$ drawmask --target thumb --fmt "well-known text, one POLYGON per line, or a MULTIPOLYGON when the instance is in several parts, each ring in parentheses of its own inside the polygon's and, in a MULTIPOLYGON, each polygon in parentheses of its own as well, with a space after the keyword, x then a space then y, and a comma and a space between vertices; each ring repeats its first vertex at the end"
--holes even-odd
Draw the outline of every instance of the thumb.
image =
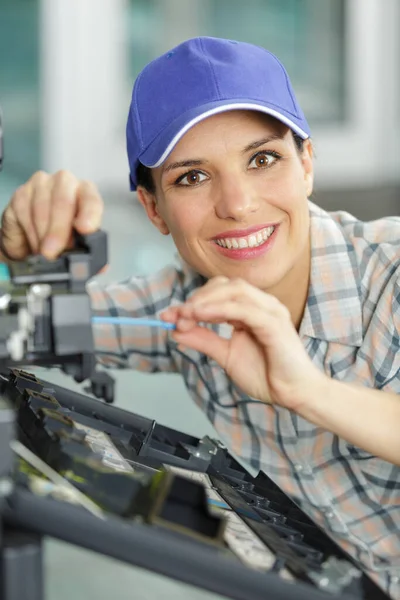
POLYGON ((227 362, 229 351, 229 340, 221 338, 218 334, 203 327, 197 326, 186 332, 181 332, 175 331, 173 335, 173 339, 180 344, 207 355, 218 363, 224 369, 227 362))

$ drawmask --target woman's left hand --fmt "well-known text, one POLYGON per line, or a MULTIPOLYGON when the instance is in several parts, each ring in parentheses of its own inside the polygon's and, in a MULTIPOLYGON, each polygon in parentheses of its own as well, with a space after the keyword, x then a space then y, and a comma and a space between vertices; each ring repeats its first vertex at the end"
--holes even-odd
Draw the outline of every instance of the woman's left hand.
POLYGON ((197 291, 193 295, 185 304, 167 309, 161 316, 165 320, 177 324, 173 337, 180 344, 205 354, 216 361, 236 384, 248 395, 266 402, 271 402, 299 412, 310 393, 323 392, 328 377, 313 364, 306 351, 291 320, 289 310, 273 296, 263 292, 243 280, 215 277, 197 291), (233 328, 231 339, 225 339, 209 329, 198 325, 202 323, 229 323, 233 328))

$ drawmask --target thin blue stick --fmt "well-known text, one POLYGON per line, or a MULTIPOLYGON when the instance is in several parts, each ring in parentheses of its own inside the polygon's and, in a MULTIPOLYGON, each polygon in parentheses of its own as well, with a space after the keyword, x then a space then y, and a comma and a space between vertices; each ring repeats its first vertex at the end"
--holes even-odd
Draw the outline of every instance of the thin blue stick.
POLYGON ((154 319, 141 318, 119 317, 92 317, 92 324, 106 324, 127 325, 136 326, 159 327, 164 329, 173 330, 176 328, 176 324, 154 319))

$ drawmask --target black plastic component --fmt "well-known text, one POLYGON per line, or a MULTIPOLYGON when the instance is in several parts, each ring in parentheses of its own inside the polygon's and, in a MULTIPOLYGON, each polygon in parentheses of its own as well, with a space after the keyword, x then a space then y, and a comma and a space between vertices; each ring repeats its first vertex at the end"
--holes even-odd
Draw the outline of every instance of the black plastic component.
POLYGON ((134 508, 139 491, 146 485, 153 474, 143 473, 133 473, 119 472, 103 466, 100 457, 96 459, 91 455, 70 457, 70 467, 66 475, 68 480, 103 509, 109 513, 129 518, 138 513, 134 508))
POLYGON ((45 498, 38 498, 23 490, 17 490, 5 511, 4 516, 8 523, 42 533, 111 557, 173 578, 235 600, 309 600, 353 600, 364 597, 370 600, 389 600, 374 584, 365 596, 354 596, 346 594, 328 594, 301 582, 294 584, 285 582, 275 573, 262 573, 249 568, 232 558, 230 554, 212 546, 187 541, 163 528, 159 528, 139 523, 131 523, 115 518, 100 520, 78 507, 69 505, 45 498))
MULTIPOLYGON (((10 443, 15 437, 15 412, 12 408, 12 404, 0 395, 0 483, 5 480, 8 480, 12 471, 13 465, 13 455, 10 447, 10 443)), ((2 495, 0 489, 0 506, 2 502, 2 495)))
POLYGON ((5 378, 2 381, 2 388, 7 387, 7 393, 10 399, 18 404, 20 398, 25 390, 31 390, 41 392, 43 388, 43 383, 36 376, 21 369, 13 369, 4 371, 5 378), (9 386, 7 383, 7 376, 9 381, 9 386))
POLYGON ((36 412, 40 408, 46 408, 55 410, 59 410, 61 406, 54 396, 50 394, 43 391, 39 392, 28 388, 26 388, 20 397, 20 401, 16 403, 18 408, 21 410, 30 410, 36 412))
POLYGON ((95 397, 104 399, 108 403, 113 403, 114 399, 115 389, 115 380, 107 373, 103 371, 97 371, 92 374, 90 382, 90 386, 86 387, 85 391, 92 393, 95 397))
MULTIPOLYGON (((75 245, 77 250, 82 249, 90 256, 89 271, 88 279, 99 273, 101 269, 107 265, 108 257, 107 235, 104 231, 99 230, 95 232, 87 235, 75 234, 75 245)), ((74 262, 74 268, 75 270, 77 262, 75 257, 74 262)))
POLYGON ((53 339, 55 356, 59 357, 60 362, 63 356, 76 354, 78 349, 82 354, 94 352, 91 322, 91 308, 88 294, 58 294, 51 297, 51 308, 53 328, 53 339))
POLYGON ((26 390, 16 399, 16 406, 18 410, 18 422, 25 435, 29 437, 37 433, 37 424, 40 418, 39 411, 40 409, 45 408, 56 410, 61 407, 60 406, 56 399, 52 395, 37 392, 30 390, 26 390))
POLYGON ((139 491, 134 504, 134 511, 149 523, 169 528, 178 532, 193 535, 201 541, 206 542, 212 542, 223 546, 223 536, 225 523, 221 517, 214 516, 208 511, 207 500, 204 488, 196 482, 188 479, 174 476, 171 472, 163 471, 148 480, 148 484, 139 491))
POLYGON ((52 284, 55 291, 64 290, 73 293, 84 293, 87 281, 101 270, 107 263, 107 235, 102 229, 92 234, 86 235, 75 234, 75 248, 65 252, 56 259, 49 261, 40 255, 30 256, 25 261, 15 262, 10 265, 11 282, 16 286, 29 286, 35 284, 52 284))
POLYGON ((75 247, 71 250, 66 251, 54 260, 50 261, 39 255, 31 256, 24 261, 11 262, 9 266, 9 281, 4 281, 0 291, 3 301, 0 311, 0 366, 2 370, 20 365, 51 366, 59 367, 79 382, 93 379, 92 383, 93 393, 98 397, 104 396, 108 404, 114 401, 114 385, 110 375, 99 375, 95 370, 96 364, 94 343, 92 329, 92 313, 89 296, 86 289, 87 281, 99 272, 107 263, 107 234, 100 230, 89 235, 75 234, 75 247))
POLYGON ((199 440, 189 435, 178 432, 167 427, 162 427, 154 423, 145 442, 141 444, 140 449, 138 453, 140 457, 149 457, 158 461, 161 463, 166 462, 171 465, 201 472, 206 472, 211 463, 212 458, 219 452, 215 447, 215 454, 209 454, 199 450, 198 446, 199 440))
MULTIPOLYGON (((267 593, 269 600, 383 600, 389 598, 347 554, 301 511, 298 505, 281 491, 264 473, 252 478, 229 454, 222 444, 207 437, 200 439, 162 426, 144 418, 16 371, 2 385, 3 396, 20 407, 19 414, 30 413, 27 423, 18 422, 28 436, 30 447, 59 472, 64 471, 70 481, 105 510, 105 521, 93 516, 83 508, 49 498, 35 497, 30 491, 28 470, 21 472, 13 493, 3 503, 4 520, 10 525, 26 527, 33 531, 47 534, 239 600, 265 599, 267 593), (240 561, 245 559, 226 537, 219 517, 210 512, 204 490, 196 478, 187 480, 174 467, 198 471, 212 482, 213 489, 231 510, 237 522, 244 524, 255 552, 264 550, 270 566, 246 566, 240 561), (119 459, 124 472, 105 467, 107 452, 119 459), (79 427, 83 427, 98 444, 82 440, 79 427), (55 410, 46 408, 47 399, 53 396, 60 406, 55 410), (40 389, 38 394, 28 391, 33 384, 40 389), (294 580, 287 582, 283 577, 282 571, 294 580), (173 471, 165 472, 165 464, 173 471)), ((250 543, 239 535, 237 543, 250 543)))
POLYGON ((89 460, 93 454, 89 447, 84 442, 85 436, 83 432, 75 430, 69 431, 62 429, 53 437, 49 440, 47 445, 43 451, 43 460, 55 470, 61 473, 67 472, 73 470, 77 462, 89 460))

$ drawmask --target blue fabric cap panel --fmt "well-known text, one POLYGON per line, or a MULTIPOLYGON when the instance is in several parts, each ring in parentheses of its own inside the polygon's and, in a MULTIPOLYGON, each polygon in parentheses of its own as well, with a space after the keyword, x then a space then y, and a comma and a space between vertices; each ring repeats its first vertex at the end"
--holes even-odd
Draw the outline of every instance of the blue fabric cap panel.
POLYGON ((292 87, 285 69, 275 56, 263 48, 246 43, 207 37, 200 37, 185 42, 153 61, 143 69, 135 84, 127 124, 127 147, 130 169, 132 190, 135 186, 135 173, 139 161, 148 166, 156 165, 179 132, 193 120, 214 108, 221 110, 227 105, 253 104, 256 111, 258 106, 284 122, 304 138, 310 135, 309 127, 295 97, 292 87))

